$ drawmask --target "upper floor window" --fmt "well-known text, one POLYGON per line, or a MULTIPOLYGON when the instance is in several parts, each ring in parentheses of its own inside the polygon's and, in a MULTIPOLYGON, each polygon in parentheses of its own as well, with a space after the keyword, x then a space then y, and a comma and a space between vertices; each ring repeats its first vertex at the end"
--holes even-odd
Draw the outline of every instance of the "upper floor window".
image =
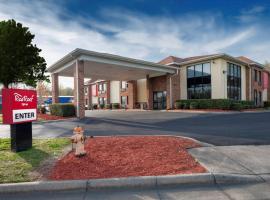
POLYGON ((262 75, 261 71, 258 71, 258 81, 261 86, 262 80, 262 75))
POLYGON ((128 86, 127 81, 121 81, 121 89, 126 89, 128 86))
POLYGON ((100 83, 98 86, 98 90, 101 91, 106 91, 107 87, 107 84, 105 83, 100 83))
POLYGON ((192 66, 187 67, 187 87, 188 99, 207 99, 211 98, 211 70, 210 63, 202 63, 204 64, 199 64, 192 66))
POLYGON ((258 70, 254 69, 254 81, 257 82, 258 81, 258 77, 257 79, 258 75, 257 77, 257 71, 258 70))
POLYGON ((227 63, 227 95, 229 99, 240 100, 241 100, 241 66, 230 63, 227 63))

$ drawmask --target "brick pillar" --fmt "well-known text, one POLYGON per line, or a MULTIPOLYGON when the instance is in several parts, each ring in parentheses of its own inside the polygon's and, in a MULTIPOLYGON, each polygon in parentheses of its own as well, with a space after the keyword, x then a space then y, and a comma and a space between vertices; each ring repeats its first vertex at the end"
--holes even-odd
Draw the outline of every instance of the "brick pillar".
POLYGON ((137 98, 137 82, 133 80, 132 81, 128 81, 128 86, 127 90, 128 94, 127 97, 128 95, 128 108, 130 109, 134 109, 135 107, 136 102, 137 98))
POLYGON ((74 104, 76 108, 76 116, 79 118, 84 118, 85 116, 85 111, 84 92, 84 62, 82 61, 76 60, 76 63, 74 71, 74 104))
POLYGON ((152 85, 150 80, 149 75, 147 75, 146 79, 146 83, 147 99, 147 107, 150 111, 151 110, 153 109, 153 96, 152 85))
POLYGON ((107 104, 110 104, 111 100, 110 102, 110 81, 106 81, 107 85, 107 89, 106 92, 107 98, 106 96, 107 100, 107 104))
POLYGON ((52 75, 51 73, 52 83, 52 103, 58 103, 59 101, 59 78, 58 73, 53 73, 52 75))
POLYGON ((166 83, 167 99, 167 109, 174 109, 174 105, 175 101, 180 99, 180 75, 178 74, 174 74, 172 75, 167 75, 166 80, 167 78, 166 83))
POLYGON ((88 101, 88 109, 90 109, 92 105, 92 85, 89 85, 87 86, 88 90, 88 95, 87 93, 88 97, 88 99, 87 97, 88 101))

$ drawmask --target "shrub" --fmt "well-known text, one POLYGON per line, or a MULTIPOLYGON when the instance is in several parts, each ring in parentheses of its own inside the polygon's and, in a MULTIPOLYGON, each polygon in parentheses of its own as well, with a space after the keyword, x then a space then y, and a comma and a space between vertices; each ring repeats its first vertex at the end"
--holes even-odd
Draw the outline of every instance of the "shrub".
POLYGON ((191 102, 189 107, 191 108, 189 109, 198 109, 199 107, 199 103, 197 102, 191 102))
POLYGON ((203 109, 221 109, 226 110, 237 109, 235 110, 242 109, 246 109, 253 108, 254 106, 254 102, 252 101, 241 101, 226 99, 191 99, 187 100, 177 100, 175 103, 175 107, 178 109, 198 109, 196 108, 203 109), (235 104, 236 102, 236 106, 235 104))
POLYGON ((112 105, 110 104, 106 104, 105 107, 107 109, 111 109, 112 107, 112 105))
POLYGON ((233 110, 237 110, 238 111, 242 110, 243 107, 241 103, 239 102, 233 102, 231 106, 232 111, 233 110))
POLYGON ((92 104, 91 107, 91 109, 97 109, 98 107, 98 105, 96 104, 92 104))
POLYGON ((2 104, 0 104, 0 114, 2 114, 2 104))
POLYGON ((120 104, 118 103, 113 103, 112 106, 113 109, 119 109, 120 108, 120 104))
POLYGON ((42 114, 46 114, 46 110, 45 106, 39 106, 38 108, 38 112, 42 114))
POLYGON ((75 116, 75 106, 73 104, 69 103, 55 103, 57 104, 53 104, 49 105, 50 111, 52 116, 53 115, 65 117, 75 116))
POLYGON ((269 106, 270 108, 270 101, 265 101, 264 103, 264 107, 268 108, 269 106))
POLYGON ((106 108, 105 107, 105 105, 103 104, 99 104, 99 108, 102 109, 106 108))

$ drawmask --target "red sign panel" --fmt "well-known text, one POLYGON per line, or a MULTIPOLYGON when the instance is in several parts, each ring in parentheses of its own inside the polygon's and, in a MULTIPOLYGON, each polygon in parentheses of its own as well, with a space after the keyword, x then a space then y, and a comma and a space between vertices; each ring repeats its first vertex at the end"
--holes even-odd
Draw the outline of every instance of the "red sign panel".
POLYGON ((98 88, 97 84, 93 84, 95 85, 92 85, 92 96, 96 96, 94 97, 98 96, 98 91, 97 86, 98 88))
POLYGON ((2 89, 2 103, 3 123, 6 124, 13 124, 27 122, 35 121, 37 118, 37 95, 36 91, 32 90, 12 89, 2 89))

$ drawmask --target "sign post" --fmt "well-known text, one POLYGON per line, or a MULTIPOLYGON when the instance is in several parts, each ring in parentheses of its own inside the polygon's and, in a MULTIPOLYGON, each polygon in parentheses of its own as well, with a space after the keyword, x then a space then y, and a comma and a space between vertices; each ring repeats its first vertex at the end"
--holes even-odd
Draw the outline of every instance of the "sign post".
POLYGON ((2 91, 2 102, 3 124, 10 124, 11 142, 11 150, 17 152, 26 150, 32 147, 32 121, 35 121, 37 118, 37 95, 36 91, 32 90, 12 89, 6 89, 5 87, 2 91))

